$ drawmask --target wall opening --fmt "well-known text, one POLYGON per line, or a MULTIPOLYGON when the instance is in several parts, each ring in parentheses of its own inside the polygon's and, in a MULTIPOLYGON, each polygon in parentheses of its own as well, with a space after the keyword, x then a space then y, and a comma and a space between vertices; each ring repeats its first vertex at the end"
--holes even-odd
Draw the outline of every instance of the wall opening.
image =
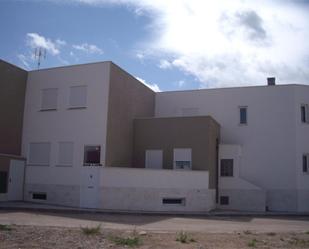
POLYGON ((220 205, 229 205, 229 197, 227 196, 220 196, 220 205))
POLYGON ((32 199, 37 200, 46 200, 47 198, 47 194, 45 193, 32 193, 32 199))
POLYGON ((0 193, 7 193, 7 172, 5 171, 0 171, 0 193))
POLYGON ((185 198, 163 198, 162 200, 162 204, 167 205, 180 205, 184 206, 185 204, 185 198))

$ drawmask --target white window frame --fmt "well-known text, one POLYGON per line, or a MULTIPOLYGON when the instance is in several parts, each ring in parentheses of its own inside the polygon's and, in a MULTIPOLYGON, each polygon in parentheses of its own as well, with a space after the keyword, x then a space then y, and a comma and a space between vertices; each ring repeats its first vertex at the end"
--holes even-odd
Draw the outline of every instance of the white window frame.
POLYGON ((41 98, 40 107, 40 111, 54 111, 58 109, 58 88, 45 88, 41 89, 41 98), (44 97, 43 96, 45 91, 49 91, 47 90, 55 90, 56 92, 56 100, 55 100, 56 102, 54 107, 44 107, 43 104, 44 97))
POLYGON ((88 102, 88 86, 86 85, 77 85, 75 86, 70 86, 69 95, 68 105, 68 109, 73 109, 71 110, 78 109, 83 109, 87 108, 88 102), (72 89, 77 88, 81 88, 79 87, 84 87, 85 89, 85 104, 83 105, 72 105, 71 100, 72 89))
POLYGON ((57 161, 57 165, 55 166, 62 167, 72 167, 74 162, 74 143, 71 141, 61 141, 59 142, 58 143, 58 148, 57 161), (72 159, 71 163, 65 164, 67 163, 63 163, 58 160, 60 160, 60 156, 61 150, 60 152, 61 144, 71 144, 72 146, 72 159))
POLYGON ((244 126, 248 125, 248 106, 239 106, 238 109, 239 120, 239 124, 240 126, 244 126), (241 109, 245 109, 246 111, 246 121, 245 123, 241 123, 241 109))
POLYGON ((31 142, 29 143, 28 154, 28 158, 27 165, 32 166, 41 166, 46 167, 50 166, 50 159, 52 147, 50 142, 31 142), (31 157, 30 158, 31 149, 31 145, 34 144, 47 144, 49 145, 48 158, 48 163, 35 163, 30 161, 31 157))
POLYGON ((83 161, 82 165, 87 167, 88 166, 102 166, 102 150, 103 146, 100 144, 85 144, 83 148, 83 161), (92 164, 88 163, 85 163, 85 148, 87 147, 100 147, 100 161, 101 162, 92 164))
POLYGON ((173 151, 173 169, 176 170, 192 170, 192 149, 190 148, 174 148, 173 151), (186 162, 190 162, 190 164, 189 168, 185 168, 181 169, 182 168, 177 168, 176 165, 178 161, 186 162), (182 160, 178 160, 177 155, 180 151, 186 152, 185 151, 189 152, 190 155, 189 156, 191 158, 186 158, 187 156, 180 156, 183 158, 179 158, 182 160))

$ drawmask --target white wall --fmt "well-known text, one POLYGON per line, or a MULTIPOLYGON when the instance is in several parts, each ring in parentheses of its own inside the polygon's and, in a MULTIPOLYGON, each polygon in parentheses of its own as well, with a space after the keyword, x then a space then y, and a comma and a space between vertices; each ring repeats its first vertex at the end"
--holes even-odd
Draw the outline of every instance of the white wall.
POLYGON ((101 161, 104 165, 105 157, 104 153, 105 149, 108 98, 109 80, 109 75, 110 65, 108 61, 103 63, 97 63, 39 70, 30 72, 28 77, 26 93, 23 133, 22 150, 22 155, 28 159, 29 147, 29 143, 34 142, 51 142, 51 149, 50 164, 48 167, 34 166, 26 166, 26 185, 44 185, 53 184, 74 186, 80 184, 80 170, 83 163, 84 149, 84 145, 101 145, 101 161), (70 86, 87 85, 87 109, 81 109, 69 110, 70 86), (74 142, 73 167, 57 167, 58 153, 58 142, 74 142), (46 88, 58 88, 58 109, 55 111, 40 111, 41 103, 41 89, 46 88))
POLYGON ((309 104, 309 87, 305 86, 301 86, 296 89, 295 94, 295 111, 297 116, 295 121, 296 133, 296 163, 295 167, 298 183, 298 188, 299 192, 298 197, 298 211, 309 211, 309 173, 302 173, 302 155, 305 153, 309 153, 309 123, 302 123, 301 120, 300 108, 301 104, 309 104))
MULTIPOLYGON (((279 192, 284 200, 286 192, 295 199, 298 186, 297 179, 298 172, 295 168, 296 164, 296 136, 295 123, 299 118, 299 108, 296 99, 295 91, 301 92, 308 91, 308 86, 288 85, 279 85, 275 86, 267 86, 232 88, 157 93, 156 98, 156 117, 181 116, 183 108, 198 108, 199 115, 211 115, 221 126, 221 143, 226 144, 239 144, 242 148, 242 166, 240 174, 246 180, 264 189, 275 191, 270 194, 275 196, 279 192), (248 106, 248 125, 239 125, 239 106, 248 106)), ((287 203, 282 203, 281 207, 279 206, 273 206, 275 210, 285 209, 287 203)), ((286 209, 296 209, 292 205, 286 209)), ((300 134, 304 134, 302 130, 300 134)))
POLYGON ((168 170, 148 169, 124 168, 104 167, 101 173, 100 183, 101 191, 101 203, 100 207, 104 209, 146 211, 168 211, 191 212, 202 212, 212 210, 215 206, 215 190, 208 189, 209 183, 209 175, 207 171, 182 171, 168 170), (185 198, 185 205, 172 205, 162 204, 162 198, 185 198))
POLYGON ((234 145, 220 144, 219 149, 219 201, 221 196, 229 196, 229 205, 220 205, 220 200, 218 206, 222 209, 229 209, 245 211, 265 211, 266 201, 266 192, 261 188, 249 182, 243 178, 242 173, 242 148, 238 145, 234 145), (221 169, 221 159, 233 159, 233 176, 223 177, 220 175, 221 169))

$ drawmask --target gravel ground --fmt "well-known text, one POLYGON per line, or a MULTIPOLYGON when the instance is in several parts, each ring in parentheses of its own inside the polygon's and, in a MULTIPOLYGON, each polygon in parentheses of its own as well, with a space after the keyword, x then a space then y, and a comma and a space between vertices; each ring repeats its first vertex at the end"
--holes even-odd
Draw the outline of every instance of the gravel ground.
POLYGON ((213 233, 183 232, 181 237, 179 232, 164 232, 164 233, 134 230, 113 230, 102 227, 96 230, 90 232, 88 236, 83 228, 74 228, 39 226, 0 225, 0 248, 11 249, 15 248, 26 249, 34 249, 38 248, 43 249, 51 249, 76 248, 80 249, 109 248, 115 249, 120 248, 130 248, 130 241, 133 248, 139 248, 144 249, 149 248, 153 249, 160 248, 179 248, 192 249, 221 248, 225 249, 240 248, 309 248, 309 232, 287 233, 258 233, 248 230, 240 232, 230 233, 213 233), (183 239, 186 244, 176 240, 183 239))

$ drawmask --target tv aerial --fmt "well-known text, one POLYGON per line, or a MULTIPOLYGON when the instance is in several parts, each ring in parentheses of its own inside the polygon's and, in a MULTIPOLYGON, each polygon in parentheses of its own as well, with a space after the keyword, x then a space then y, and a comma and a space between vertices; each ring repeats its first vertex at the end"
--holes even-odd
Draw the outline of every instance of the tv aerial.
POLYGON ((44 59, 46 59, 46 49, 41 47, 36 47, 38 48, 35 48, 34 54, 34 58, 37 62, 37 69, 39 69, 41 64, 41 61, 44 59))

